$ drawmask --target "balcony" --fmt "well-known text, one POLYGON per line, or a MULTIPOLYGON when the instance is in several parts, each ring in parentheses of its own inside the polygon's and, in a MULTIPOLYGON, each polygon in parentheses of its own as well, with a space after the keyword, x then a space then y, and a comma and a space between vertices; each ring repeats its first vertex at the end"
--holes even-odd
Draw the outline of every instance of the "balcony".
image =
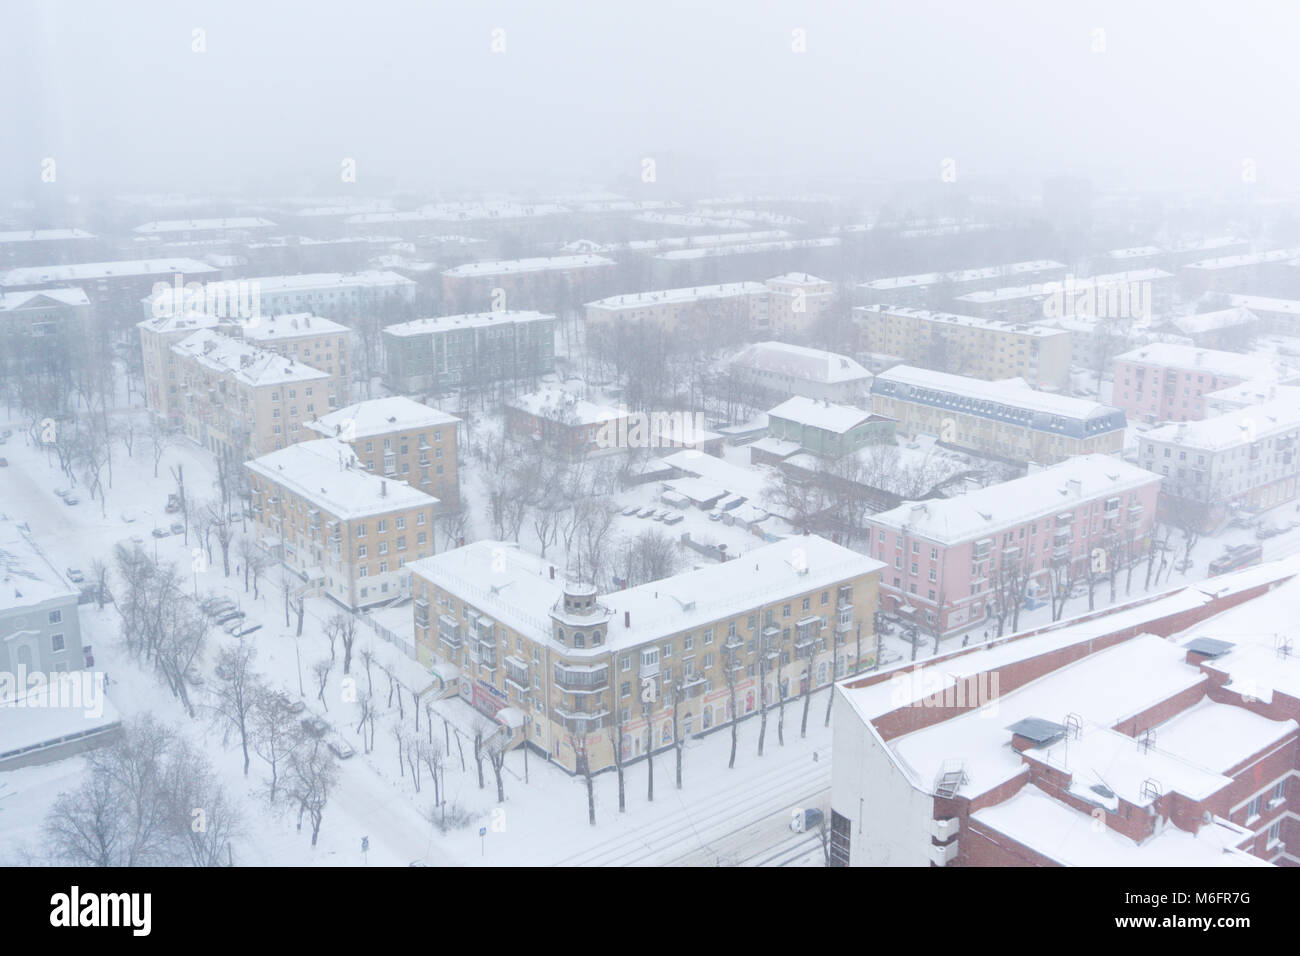
POLYGON ((528 664, 519 658, 511 656, 504 660, 506 671, 505 678, 507 682, 515 686, 522 692, 527 692, 530 688, 530 678, 528 664))
POLYGON ((450 648, 459 649, 463 644, 460 632, 460 624, 453 618, 447 615, 441 615, 438 619, 438 629, 440 642, 450 648))
POLYGON ((596 693, 608 688, 608 666, 604 664, 587 666, 556 663, 554 667, 554 679, 557 686, 569 693, 596 693))
POLYGON ((557 706, 554 710, 554 714, 568 731, 575 733, 590 733, 605 727, 605 720, 609 714, 609 710, 602 708, 592 712, 585 712, 569 710, 557 706))
POLYGON ((427 601, 423 600, 416 600, 414 603, 414 620, 417 627, 426 628, 429 626, 429 605, 427 601))

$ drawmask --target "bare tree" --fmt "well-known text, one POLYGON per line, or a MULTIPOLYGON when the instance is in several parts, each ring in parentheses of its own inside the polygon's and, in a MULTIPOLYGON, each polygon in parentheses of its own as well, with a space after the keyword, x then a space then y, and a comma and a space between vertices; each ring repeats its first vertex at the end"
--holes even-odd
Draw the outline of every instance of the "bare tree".
POLYGON ((299 722, 294 716, 288 699, 282 694, 271 690, 264 685, 257 685, 253 700, 250 741, 254 752, 268 765, 271 774, 268 797, 271 803, 275 802, 277 795, 279 768, 304 741, 305 735, 299 722))
POLYGON ((318 698, 328 713, 328 705, 324 695, 333 666, 333 661, 322 659, 313 666, 312 672, 318 687, 318 698))
POLYGON ((231 732, 238 732, 244 760, 243 775, 248 776, 250 760, 249 752, 250 720, 261 690, 261 684, 251 665, 257 653, 252 644, 241 638, 235 646, 220 648, 216 667, 217 679, 214 689, 211 711, 216 722, 223 727, 223 744, 231 732))
POLYGON ((294 751, 289 760, 289 770, 286 782, 286 793, 290 801, 298 807, 299 827, 304 814, 309 815, 312 825, 311 846, 316 847, 324 809, 338 779, 337 762, 322 740, 313 738, 305 745, 294 751))

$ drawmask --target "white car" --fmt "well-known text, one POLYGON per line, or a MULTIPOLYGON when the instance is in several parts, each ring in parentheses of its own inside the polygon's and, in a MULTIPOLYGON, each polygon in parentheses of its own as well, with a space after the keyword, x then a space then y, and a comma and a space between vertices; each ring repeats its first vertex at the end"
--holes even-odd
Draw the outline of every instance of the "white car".
POLYGON ((125 523, 135 523, 138 519, 138 518, 135 512, 128 510, 124 510, 121 514, 121 520, 125 523))

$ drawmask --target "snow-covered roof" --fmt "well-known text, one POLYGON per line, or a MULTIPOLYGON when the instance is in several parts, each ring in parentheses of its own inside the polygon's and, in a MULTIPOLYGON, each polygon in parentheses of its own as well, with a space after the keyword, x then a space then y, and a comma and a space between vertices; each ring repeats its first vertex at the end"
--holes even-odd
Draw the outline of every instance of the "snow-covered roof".
POLYGON ((459 419, 442 411, 401 396, 362 401, 336 410, 307 423, 306 427, 328 437, 334 437, 346 430, 357 439, 395 432, 457 424, 459 419))
POLYGON ((175 233, 192 231, 229 230, 239 230, 271 228, 275 226, 275 222, 259 217, 235 217, 181 220, 168 220, 148 222, 134 228, 133 232, 145 235, 175 233))
POLYGON ((350 329, 344 325, 308 312, 262 316, 258 321, 245 323, 243 329, 244 338, 252 341, 263 342, 314 335, 327 335, 350 334, 350 329))
MULTIPOLYGON (((962 789, 964 795, 983 794, 1025 771, 1021 756, 1010 748, 1011 725, 1026 718, 1044 718, 1057 721, 1066 713, 1079 717, 1083 737, 1059 741, 1070 746, 1070 768, 1076 777, 1090 784, 1098 781, 1091 774, 1097 771, 1127 799, 1138 806, 1151 802, 1140 793, 1142 779, 1163 776, 1151 771, 1136 779, 1137 792, 1131 792, 1132 778, 1143 763, 1171 774, 1168 756, 1138 751, 1134 740, 1109 729, 1184 691, 1209 683, 1204 672, 1186 663, 1186 651, 1171 642, 1151 634, 1141 634, 1113 646, 1079 658, 1011 691, 1001 690, 989 705, 992 714, 974 710, 891 739, 887 744, 921 789, 930 792, 946 760, 962 759, 968 779, 962 789), (1122 774, 1111 762, 1126 756, 1122 774), (1090 738, 1094 741, 1091 753, 1083 749, 1090 738)), ((1188 767, 1191 786, 1204 787, 1204 773, 1188 767)), ((968 656, 976 663, 984 654, 978 651, 968 656)), ((960 668, 963 657, 950 661, 960 668)), ((948 661, 933 666, 941 672, 948 661)), ((1039 752, 1039 759, 1046 763, 1046 752, 1039 752)), ((1220 786, 1228 782, 1216 774, 1220 786)), ((1173 790, 1172 778, 1165 787, 1173 790)))
POLYGON ((48 241, 64 241, 96 238, 95 234, 76 228, 66 228, 64 229, 45 229, 0 231, 0 244, 48 241))
POLYGON ((769 286, 773 284, 810 287, 830 284, 827 280, 801 272, 790 272, 766 280, 769 286))
POLYGON ((316 381, 330 379, 329 374, 302 363, 246 342, 202 328, 171 346, 172 351, 178 355, 189 358, 210 369, 227 373, 237 382, 254 387, 316 381))
POLYGON ((73 306, 89 306, 89 300, 84 291, 78 287, 61 288, 0 293, 0 312, 11 311, 26 307, 38 305, 40 299, 50 299, 59 304, 73 306))
POLYGON ((211 329, 219 327, 228 320, 201 310, 188 310, 183 312, 170 312, 161 316, 143 320, 137 324, 137 328, 143 328, 161 334, 185 331, 192 332, 201 329, 211 329))
POLYGON ((1071 458, 1020 478, 972 491, 954 498, 929 500, 922 503, 907 502, 891 510, 873 515, 868 519, 871 524, 900 530, 906 526, 912 536, 950 545, 980 538, 1040 517, 1071 511, 1079 504, 1104 496, 1113 496, 1159 481, 1160 477, 1112 456, 1092 454, 1071 458), (1072 488, 1071 481, 1078 481, 1077 492, 1072 488))
POLYGON ((1240 831, 1217 818, 1194 834, 1176 827, 1168 827, 1139 844, 1109 826, 1096 831, 1079 811, 1053 798, 1034 785, 1026 785, 1008 799, 972 813, 971 821, 986 825, 1042 855, 1066 866, 1158 867, 1267 866, 1268 862, 1234 848, 1243 841, 1240 831))
POLYGON ((1295 720, 1272 720, 1241 707, 1216 702, 1206 698, 1153 729, 1156 748, 1184 761, 1201 765, 1216 773, 1227 773, 1252 756, 1291 734, 1300 726, 1295 720))
POLYGON ((147 308, 156 313, 177 307, 182 303, 197 307, 219 291, 232 300, 239 301, 241 297, 255 293, 260 301, 280 294, 306 294, 361 290, 400 290, 411 293, 417 285, 413 280, 390 271, 370 270, 353 273, 318 273, 251 277, 246 279, 205 282, 200 290, 181 289, 179 299, 174 285, 144 297, 142 301, 147 308))
POLYGON ((1160 342, 1144 345, 1116 356, 1114 361, 1191 371, 1203 371, 1244 380, 1281 377, 1285 370, 1270 358, 1264 356, 1201 348, 1181 344, 1160 342))
POLYGON ((438 220, 459 222, 528 219, 536 219, 568 212, 566 207, 552 203, 526 203, 493 200, 485 202, 453 202, 436 204, 422 207, 420 211, 426 218, 438 220))
POLYGON ((1142 433, 1140 437, 1143 442, 1166 443, 1197 450, 1218 451, 1233 447, 1246 446, 1278 434, 1300 428, 1300 406, 1290 394, 1264 403, 1246 406, 1224 414, 1201 420, 1169 423, 1142 433))
POLYGON ((1101 274, 1085 278, 1072 277, 1067 280, 1053 280, 1025 285, 1001 287, 995 289, 976 291, 955 297, 955 301, 977 304, 984 304, 1050 295, 1062 292, 1069 294, 1129 285, 1137 283, 1158 281, 1173 278, 1172 274, 1161 269, 1147 269, 1101 274))
POLYGON ((730 365, 826 384, 853 382, 865 382, 871 378, 870 372, 852 358, 837 353, 775 341, 763 341, 746 346, 731 361, 730 365))
POLYGON ((1124 428, 1124 415, 1121 410, 1091 400, 1038 391, 1019 378, 997 381, 989 381, 906 365, 898 365, 878 374, 872 384, 872 393, 973 414, 997 412, 986 403, 1002 406, 1009 412, 1020 412, 1021 423, 1029 427, 1040 425, 1046 430, 1065 431, 1066 422, 1057 423, 1062 427, 1053 428, 1050 419, 1036 418, 1033 413, 1078 423, 1099 421, 1108 428, 1124 428))
POLYGON ((854 307, 854 314, 875 314, 896 316, 940 323, 1042 338, 1050 338, 1070 335, 1067 331, 1039 325, 1030 325, 909 307, 875 305, 854 307))
POLYGON ((860 283, 860 288, 883 292, 934 285, 941 282, 959 285, 974 282, 985 282, 996 279, 1013 277, 1017 275, 1032 274, 1050 270, 1067 268, 1065 264, 1050 259, 1018 262, 997 266, 959 270, 945 273, 935 272, 902 276, 887 277, 860 283))
POLYGON ((611 406, 595 403, 559 388, 546 388, 521 395, 507 401, 507 405, 533 416, 574 425, 588 425, 614 421, 626 416, 627 412, 611 406))
POLYGON ((22 267, 0 273, 0 286, 13 286, 32 285, 53 282, 76 282, 107 278, 132 277, 181 274, 191 276, 216 273, 218 269, 197 260, 186 258, 169 259, 149 259, 22 267))
POLYGON ((1189 315, 1174 317, 1169 320, 1169 324, 1184 334, 1191 335, 1252 324, 1259 321, 1259 317, 1245 308, 1234 307, 1189 315))
POLYGON ((872 412, 856 407, 816 400, 802 396, 794 396, 768 411, 769 419, 781 419, 839 434, 843 434, 872 418, 872 412))
MULTIPOLYGON (((1204 662, 1202 666, 1229 675, 1228 689, 1266 703, 1272 702, 1274 690, 1300 700, 1300 652, 1290 625, 1300 604, 1300 578, 1294 577, 1258 597, 1240 604, 1178 635, 1176 640, 1185 643, 1198 636, 1208 636, 1233 643, 1234 647, 1226 654, 1204 662)), ((1293 556, 1282 563, 1293 571, 1300 570, 1300 559, 1293 556)), ((1259 572, 1269 571, 1271 565, 1261 565, 1249 570, 1259 572)))
POLYGON ((672 304, 683 304, 714 299, 766 294, 769 289, 761 282, 746 281, 740 282, 709 285, 617 295, 586 303, 586 308, 610 311, 633 310, 655 305, 672 304))
POLYGON ((1186 264, 1182 267, 1187 270, 1206 271, 1214 271, 1270 263, 1287 262, 1300 256, 1300 248, 1288 248, 1208 259, 1186 264))
MULTIPOLYGON (((736 614, 844 580, 879 571, 883 564, 819 537, 810 535, 756 547, 721 564, 706 566, 651 583, 599 596, 598 604, 609 612, 606 644, 592 648, 564 648, 565 657, 595 657, 705 625, 736 614)), ((476 609, 535 640, 554 644, 548 611, 563 597, 561 581, 550 577, 553 565, 508 543, 481 541, 406 565, 415 574, 471 603, 476 609)), ((604 616, 591 618, 593 623, 603 622, 604 616)))
POLYGON ((841 240, 835 237, 822 238, 796 239, 789 240, 721 245, 704 248, 691 248, 672 250, 656 255, 655 259, 666 261, 687 260, 780 251, 791 251, 801 249, 834 247, 840 244, 841 240))
POLYGON ((325 438, 293 444, 245 463, 249 470, 282 486, 341 520, 349 520, 411 508, 437 505, 438 499, 404 483, 371 474, 363 467, 348 444, 334 439, 325 438))
POLYGON ((400 337, 426 335, 458 328, 477 328, 493 325, 555 320, 555 315, 526 310, 504 311, 428 317, 386 326, 383 330, 384 335, 400 337))
POLYGON ((1255 312, 1276 313, 1295 315, 1300 315, 1300 300, 1286 299, 1254 295, 1228 295, 1230 306, 1251 310, 1255 312))
POLYGON ((67 598, 75 601, 77 594, 26 532, 11 521, 0 515, 0 611, 32 606, 54 599, 67 598))
POLYGON ((1264 380, 1251 380, 1223 388, 1206 394, 1206 403, 1212 405, 1232 405, 1238 407, 1262 404, 1281 398, 1287 398, 1300 406, 1300 386, 1278 384, 1271 379, 1264 380))
POLYGON ((442 275, 459 278, 465 278, 545 271, 596 268, 615 265, 614 260, 595 255, 570 255, 572 256, 540 257, 510 260, 484 261, 464 264, 444 271, 442 275))
MULTIPOLYGON (((683 450, 664 456, 665 463, 677 470, 701 479, 728 493, 740 495, 772 511, 768 490, 775 476, 775 472, 765 467, 739 465, 697 450, 683 450)), ((681 490, 679 479, 673 479, 669 482, 677 490, 681 490)))
POLYGON ((1163 255, 1165 251, 1156 246, 1141 246, 1112 250, 1104 253, 1103 258, 1119 260, 1150 257, 1163 255))

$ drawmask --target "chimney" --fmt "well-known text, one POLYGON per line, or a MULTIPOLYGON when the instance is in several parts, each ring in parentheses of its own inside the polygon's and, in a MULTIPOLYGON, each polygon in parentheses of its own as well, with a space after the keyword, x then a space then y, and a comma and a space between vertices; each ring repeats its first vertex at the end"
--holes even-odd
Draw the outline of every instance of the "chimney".
POLYGON ((386 497, 387 492, 386 491, 386 481, 381 479, 381 489, 380 493, 381 497, 386 497))
POLYGON ((555 567, 550 565, 549 572, 549 576, 551 580, 555 580, 555 567))
POLYGON ((1081 480, 1076 478, 1072 478, 1067 481, 1067 486, 1070 493, 1077 498, 1081 498, 1081 493, 1082 489, 1081 480))
POLYGON ((625 611, 624 620, 625 628, 630 628, 630 611, 625 611))

